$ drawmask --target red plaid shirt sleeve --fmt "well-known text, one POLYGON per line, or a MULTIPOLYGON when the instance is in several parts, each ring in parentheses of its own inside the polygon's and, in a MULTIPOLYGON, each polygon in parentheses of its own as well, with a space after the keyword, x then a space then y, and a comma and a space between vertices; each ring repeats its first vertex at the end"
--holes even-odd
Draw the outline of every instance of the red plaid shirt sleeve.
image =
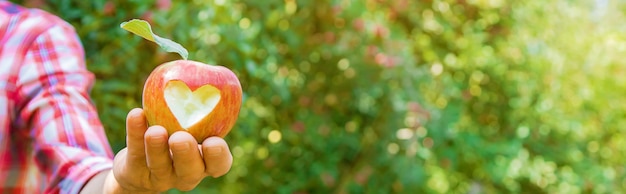
POLYGON ((39 10, 21 8, 4 1, 0 0, 0 61, 1 81, 5 82, 4 94, 1 98, 6 98, 5 114, 0 113, 0 124, 8 125, 8 129, 1 131, 0 158, 0 191, 32 193, 78 193, 87 181, 98 173, 111 168, 113 155, 95 109, 88 94, 95 78, 85 67, 83 48, 72 27, 61 19, 39 10))

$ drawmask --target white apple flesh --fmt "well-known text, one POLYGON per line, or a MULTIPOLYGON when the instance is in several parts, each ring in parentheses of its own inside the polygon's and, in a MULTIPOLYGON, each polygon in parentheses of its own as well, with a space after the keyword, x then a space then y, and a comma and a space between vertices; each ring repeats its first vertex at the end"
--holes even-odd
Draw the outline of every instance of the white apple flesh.
POLYGON ((198 62, 186 60, 178 60, 159 65, 149 76, 144 86, 143 97, 143 106, 149 125, 162 125, 170 135, 174 132, 184 130, 193 135, 199 143, 211 136, 223 137, 227 135, 237 120, 241 104, 242 92, 240 83, 235 74, 225 67, 209 65, 198 62))

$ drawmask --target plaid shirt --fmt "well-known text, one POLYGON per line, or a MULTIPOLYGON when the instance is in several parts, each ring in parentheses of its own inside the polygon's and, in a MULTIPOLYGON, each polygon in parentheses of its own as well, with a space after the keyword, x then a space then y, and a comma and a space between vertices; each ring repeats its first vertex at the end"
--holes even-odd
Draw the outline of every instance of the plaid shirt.
POLYGON ((113 155, 94 107, 90 100, 88 93, 95 77, 86 70, 83 49, 75 32, 69 24, 50 14, 40 10, 22 8, 4 0, 0 0, 0 193, 77 193, 91 177, 100 172, 111 168, 113 155))

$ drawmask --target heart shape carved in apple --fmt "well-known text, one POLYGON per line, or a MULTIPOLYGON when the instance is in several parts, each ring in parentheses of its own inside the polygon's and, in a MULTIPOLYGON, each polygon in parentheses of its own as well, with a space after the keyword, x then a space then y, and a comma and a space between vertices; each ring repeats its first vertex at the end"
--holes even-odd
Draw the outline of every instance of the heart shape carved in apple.
POLYGON ((164 91, 164 98, 167 105, 174 116, 184 130, 189 128, 211 113, 221 99, 220 90, 213 86, 208 84, 200 87, 193 91, 183 82, 179 80, 171 80, 166 85, 164 91))

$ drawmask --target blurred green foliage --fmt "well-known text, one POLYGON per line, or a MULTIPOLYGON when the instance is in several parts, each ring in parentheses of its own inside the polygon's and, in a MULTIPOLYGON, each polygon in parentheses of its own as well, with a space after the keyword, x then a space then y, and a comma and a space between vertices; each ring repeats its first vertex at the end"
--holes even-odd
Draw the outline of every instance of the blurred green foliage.
POLYGON ((142 18, 151 21, 155 33, 179 42, 190 51, 190 59, 225 66, 236 72, 244 89, 244 102, 238 123, 227 139, 234 156, 234 166, 228 174, 218 179, 207 178, 194 192, 229 193, 599 193, 626 192, 626 132, 624 128, 626 112, 626 62, 622 59, 626 50, 625 1, 526 0, 522 1, 488 0, 272 0, 108 1, 28 0, 21 3, 51 11, 75 26, 85 46, 88 65, 98 78, 92 95, 115 151, 124 147, 124 118, 132 107, 141 107, 141 91, 145 78, 156 65, 178 58, 175 54, 164 53, 153 44, 120 29, 119 24, 132 18, 142 18))

